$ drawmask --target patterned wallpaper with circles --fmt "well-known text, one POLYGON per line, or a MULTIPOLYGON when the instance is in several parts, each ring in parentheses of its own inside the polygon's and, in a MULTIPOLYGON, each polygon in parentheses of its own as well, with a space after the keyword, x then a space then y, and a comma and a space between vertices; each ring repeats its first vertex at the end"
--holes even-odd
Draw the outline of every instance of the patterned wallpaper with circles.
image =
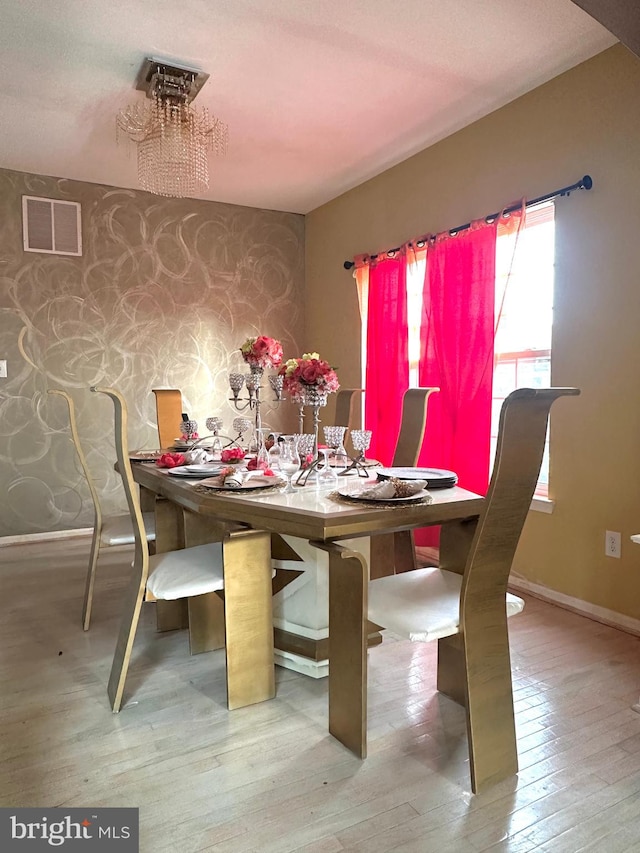
MULTIPOLYGON (((92 502, 69 438, 65 402, 46 392, 53 387, 67 390, 75 400, 83 449, 96 479, 104 512, 125 511, 119 478, 113 470, 113 412, 110 400, 88 391, 95 384, 117 387, 125 395, 129 410, 131 448, 157 447, 153 387, 181 388, 186 411, 203 425, 206 416, 220 414, 229 430, 235 413, 228 400, 228 371, 244 369, 238 348, 247 336, 264 333, 281 339, 286 357, 299 355, 305 345, 303 309, 304 259, 304 220, 303 216, 202 201, 163 199, 140 192, 0 170, 0 359, 8 359, 8 378, 0 381, 0 536, 92 526, 92 502), (22 194, 70 200, 82 203, 83 257, 75 257, 23 252, 22 240, 22 194)), ((263 419, 276 429, 295 429, 295 409, 285 402, 277 411, 266 409, 263 419)))

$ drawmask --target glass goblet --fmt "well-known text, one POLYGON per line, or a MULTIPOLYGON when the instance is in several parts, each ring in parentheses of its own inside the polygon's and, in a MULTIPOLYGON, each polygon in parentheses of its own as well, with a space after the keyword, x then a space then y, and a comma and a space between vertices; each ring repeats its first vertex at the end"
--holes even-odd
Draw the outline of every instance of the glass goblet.
POLYGON ((273 443, 269 449, 269 466, 274 471, 280 469, 281 450, 279 438, 281 433, 270 430, 268 434, 272 436, 273 443))
POLYGON ((179 424, 178 430, 187 442, 196 438, 197 438, 198 424, 195 420, 182 420, 179 424))
POLYGON ((348 455, 344 445, 344 438, 348 427, 338 426, 323 426, 326 444, 331 448, 331 458, 336 469, 343 470, 348 466, 348 455))
POLYGON ((318 470, 316 481, 319 488, 335 488, 337 485, 337 472, 330 466, 329 456, 331 449, 327 447, 325 448, 320 448, 319 451, 323 457, 322 468, 318 470))
POLYGON ((308 457, 313 455, 315 443, 315 435, 313 434, 296 433, 294 435, 297 441, 298 450, 301 458, 302 465, 305 466, 308 460, 308 457))
POLYGON ((280 450, 280 459, 279 461, 280 469, 287 479, 287 486, 284 493, 293 493, 295 490, 292 485, 292 477, 299 471, 301 463, 298 445, 295 435, 287 435, 283 437, 282 446, 280 450))
POLYGON ((359 459, 364 459, 366 451, 370 446, 372 435, 372 430, 351 430, 351 438, 354 448, 358 453, 359 459))
POLYGON ((258 442, 258 447, 256 463, 258 470, 263 470, 269 468, 270 462, 269 451, 266 445, 266 440, 271 430, 268 428, 260 428, 256 430, 258 442))
POLYGON ((223 426, 223 420, 219 417, 215 416, 213 417, 208 417, 206 420, 206 427, 213 435, 217 435, 223 426))
POLYGON ((236 442, 243 444, 244 434, 250 432, 253 428, 253 424, 252 420, 246 417, 239 416, 234 418, 232 424, 233 431, 237 434, 236 442))

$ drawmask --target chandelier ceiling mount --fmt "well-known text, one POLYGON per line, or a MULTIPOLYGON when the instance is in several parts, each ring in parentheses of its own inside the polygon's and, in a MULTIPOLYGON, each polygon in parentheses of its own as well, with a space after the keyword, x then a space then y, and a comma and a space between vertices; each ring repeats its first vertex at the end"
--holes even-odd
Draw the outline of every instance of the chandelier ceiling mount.
POLYGON ((145 92, 151 103, 137 101, 119 112, 116 119, 117 134, 123 133, 137 145, 138 177, 142 188, 155 194, 172 197, 194 197, 209 188, 209 170, 208 155, 212 151, 219 155, 227 152, 228 127, 205 108, 198 110, 191 103, 210 76, 199 70, 154 59, 146 58, 136 80, 136 88, 145 92))

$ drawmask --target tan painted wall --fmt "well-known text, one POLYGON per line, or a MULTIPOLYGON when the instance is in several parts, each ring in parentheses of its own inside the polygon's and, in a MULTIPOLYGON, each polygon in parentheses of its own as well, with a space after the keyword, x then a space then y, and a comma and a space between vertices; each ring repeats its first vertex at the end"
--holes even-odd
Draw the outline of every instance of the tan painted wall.
MULTIPOLYGON (((126 511, 120 479, 113 470, 113 410, 108 399, 89 392, 90 385, 113 385, 124 393, 129 409, 131 447, 155 447, 158 443, 152 387, 180 387, 186 411, 197 420, 204 435, 206 416, 221 415, 229 432, 236 413, 229 402, 228 371, 246 370, 238 349, 247 336, 265 333, 281 339, 287 358, 298 353, 304 342, 303 291, 304 259, 304 218, 299 215, 186 199, 164 199, 142 192, 0 170, 0 358, 8 359, 8 378, 0 380, 0 537, 93 525, 90 496, 70 442, 65 403, 45 393, 51 388, 64 388, 75 398, 81 441, 96 479, 105 512, 126 511), (22 252, 21 196, 25 194, 78 201, 82 204, 84 253, 81 258, 22 252)), ((294 407, 284 403, 276 412, 266 405, 262 420, 275 429, 294 430, 298 417, 294 407)))
POLYGON ((306 297, 307 341, 339 368, 343 385, 359 383, 359 321, 353 280, 341 263, 355 254, 387 249, 425 232, 443 230, 495 210, 523 195, 532 198, 591 174, 595 189, 558 200, 556 292, 553 340, 553 383, 581 387, 582 397, 557 402, 552 420, 551 494, 557 503, 553 515, 530 513, 514 569, 532 581, 626 615, 640 619, 640 547, 629 543, 629 535, 640 531, 640 60, 618 45, 308 215, 306 225, 306 297), (604 557, 605 529, 623 532, 622 559, 604 557))

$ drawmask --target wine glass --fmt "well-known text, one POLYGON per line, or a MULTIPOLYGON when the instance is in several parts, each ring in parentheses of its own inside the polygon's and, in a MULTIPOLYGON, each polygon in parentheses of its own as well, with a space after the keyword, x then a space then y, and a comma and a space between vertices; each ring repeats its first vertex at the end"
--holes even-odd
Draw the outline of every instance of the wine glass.
POLYGON ((269 433, 272 437, 273 443, 269 450, 269 466, 272 470, 276 470, 280 469, 281 449, 279 440, 281 433, 270 430, 269 433))
POLYGON ((335 488, 337 485, 337 473, 331 466, 329 460, 329 455, 332 449, 328 447, 319 448, 319 451, 323 456, 322 468, 318 470, 316 481, 317 485, 322 488, 335 488))
POLYGON ((287 486, 283 493, 293 493, 295 490, 292 485, 292 478, 297 473, 300 468, 301 463, 297 440, 295 435, 285 435, 280 450, 279 466, 281 471, 287 478, 287 486))
POLYGON ((259 428, 256 431, 259 444, 258 447, 256 462, 256 466, 258 470, 264 470, 269 468, 270 462, 269 451, 266 446, 266 440, 271 430, 268 428, 259 428))
POLYGON ((219 417, 215 416, 206 418, 206 427, 212 434, 212 440, 210 450, 214 460, 218 462, 221 458, 222 448, 222 442, 218 434, 223 426, 223 420, 219 417))

